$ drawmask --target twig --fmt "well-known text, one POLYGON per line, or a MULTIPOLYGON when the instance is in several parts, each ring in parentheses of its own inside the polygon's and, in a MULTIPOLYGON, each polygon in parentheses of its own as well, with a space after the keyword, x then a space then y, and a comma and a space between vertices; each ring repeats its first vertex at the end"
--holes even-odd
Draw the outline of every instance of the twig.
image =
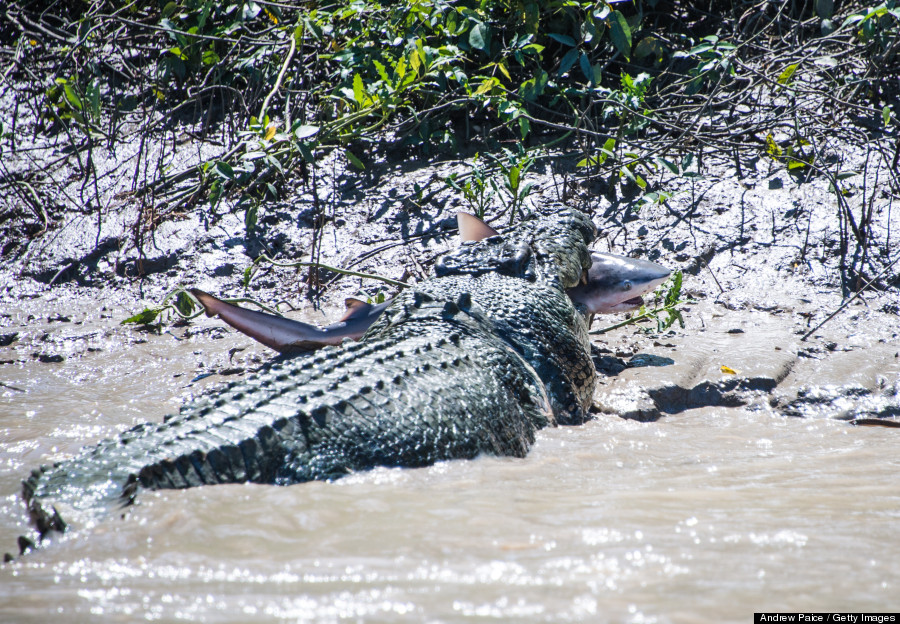
POLYGON ((258 118, 261 122, 265 117, 266 110, 268 107, 271 99, 279 90, 285 73, 291 61, 296 49, 296 38, 293 33, 290 33, 290 48, 276 80, 274 87, 267 95, 262 104, 258 118))
POLYGON ((341 274, 368 279, 378 280, 398 287, 405 288, 409 286, 409 284, 386 277, 373 274, 343 269, 317 262, 308 262, 302 261, 283 263, 274 260, 267 255, 263 254, 258 257, 250 267, 251 273, 245 285, 249 283, 249 280, 255 272, 255 268, 260 261, 265 261, 274 266, 291 268, 292 267, 309 267, 323 269, 341 274))

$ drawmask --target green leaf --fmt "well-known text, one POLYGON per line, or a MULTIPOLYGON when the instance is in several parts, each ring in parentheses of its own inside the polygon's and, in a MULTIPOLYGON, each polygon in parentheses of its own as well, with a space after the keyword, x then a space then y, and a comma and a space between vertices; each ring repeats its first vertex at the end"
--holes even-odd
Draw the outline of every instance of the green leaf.
POLYGON ((882 118, 886 127, 891 119, 891 105, 885 105, 882 110, 882 118))
POLYGON ((573 48, 566 53, 561 60, 559 69, 557 74, 560 78, 569 71, 580 56, 580 52, 577 48, 573 48))
POLYGON ((705 81, 703 75, 699 75, 690 80, 684 92, 688 95, 694 95, 698 93, 702 88, 705 81))
POLYGON ((653 55, 655 60, 662 58, 662 46, 659 40, 653 36, 646 36, 634 47, 634 55, 635 59, 640 60, 649 56, 653 55))
POLYGON ((672 174, 677 175, 679 174, 679 170, 675 164, 661 157, 657 157, 656 160, 659 164, 669 170, 672 174))
POLYGON ((210 187, 209 196, 210 209, 214 210, 220 199, 223 193, 222 180, 217 179, 212 182, 210 187))
POLYGON ((258 206, 255 202, 251 202, 247 208, 245 214, 245 231, 249 234, 253 231, 256 226, 258 217, 258 206))
POLYGON ((361 106, 365 103, 367 96, 364 84, 362 78, 359 73, 355 73, 353 80, 353 93, 355 101, 361 106))
POLYGON ((534 77, 524 82, 520 85, 519 92, 526 100, 531 101, 542 95, 549 81, 549 75, 539 67, 534 77))
POLYGON ((833 0, 814 0, 814 9, 818 17, 825 19, 829 19, 833 16, 834 8, 834 4, 833 0))
POLYGON ((186 292, 182 291, 178 293, 175 301, 174 306, 179 313, 183 316, 189 316, 193 313, 195 305, 193 300, 186 292))
POLYGON ((409 64, 415 77, 420 74, 421 60, 418 50, 411 50, 409 56, 409 64))
POLYGON ((244 270, 243 277, 243 282, 242 287, 247 288, 248 287, 252 278, 254 265, 250 265, 244 270))
POLYGON ((315 164, 315 157, 312 150, 309 145, 309 144, 305 142, 301 142, 296 146, 301 155, 306 162, 310 164, 315 164))
POLYGON ((780 85, 787 86, 799 66, 799 63, 795 63, 786 67, 782 73, 778 76, 777 81, 780 85))
POLYGON ((492 91, 494 87, 499 85, 500 81, 494 77, 489 77, 483 81, 483 82, 475 92, 475 95, 483 95, 487 94, 492 91))
POLYGON ((867 18, 860 13, 856 13, 850 15, 842 24, 841 29, 847 26, 861 21, 867 18))
POLYGON ((349 150, 345 150, 345 155, 349 161, 356 169, 361 170, 365 170, 365 166, 363 162, 356 156, 351 152, 349 150))
POLYGON ((609 22, 611 38, 616 49, 624 56, 626 60, 630 60, 632 43, 632 37, 631 30, 624 15, 616 9, 611 14, 611 18, 609 22))
POLYGON ((91 109, 91 113, 95 120, 99 121, 100 113, 100 90, 95 79, 87 89, 87 94, 91 109))
POLYGON ((593 69, 588 58, 587 54, 581 53, 579 60, 580 67, 586 79, 592 86, 594 85, 593 78, 594 78, 593 69))
POLYGON ((495 64, 495 65, 507 79, 507 80, 511 80, 511 76, 506 66, 503 62, 499 62, 495 64))
POLYGON ((391 86, 391 81, 387 73, 386 68, 382 63, 377 60, 373 60, 373 65, 375 66, 376 70, 381 78, 387 85, 391 86))
POLYGON ((520 171, 519 167, 512 167, 509 172, 508 178, 511 189, 515 190, 518 189, 520 178, 520 171))
POLYGON ((779 145, 775 141, 771 132, 766 137, 766 151, 769 156, 773 158, 779 158, 783 153, 783 151, 779 145))
POLYGON ((674 305, 678 302, 680 296, 683 278, 682 271, 678 270, 673 274, 671 280, 672 284, 666 294, 664 303, 665 307, 670 307, 674 305))
POLYGON ((401 57, 394 68, 394 72, 396 76, 395 85, 400 85, 406 73, 407 69, 407 63, 405 57, 401 57))
POLYGON ((246 21, 250 21, 258 15, 261 10, 260 6, 251 0, 243 4, 242 14, 242 18, 246 21))
POLYGON ((223 179, 228 180, 234 179, 235 174, 233 169, 230 164, 224 161, 216 161, 214 168, 216 174, 223 179))
POLYGON ((556 33, 549 33, 548 36, 553 39, 561 43, 570 47, 576 46, 575 40, 570 36, 562 34, 556 33))
POLYGON ((83 104, 81 100, 69 84, 65 83, 63 86, 66 98, 73 107, 80 111, 83 109, 83 104))
POLYGON ((267 155, 265 159, 266 164, 276 170, 282 175, 285 173, 283 165, 280 160, 273 155, 267 155))
POLYGON ((302 140, 313 136, 319 132, 319 126, 309 125, 302 125, 294 130, 295 139, 302 140))
POLYGON ((490 29, 488 25, 482 22, 478 22, 471 30, 469 36, 469 44, 474 48, 489 54, 490 44, 490 29))
POLYGON ((146 325, 150 324, 155 320, 162 310, 161 308, 146 308, 137 314, 122 321, 121 324, 139 324, 146 325))
POLYGON ((202 60, 203 65, 214 65, 221 60, 219 56, 215 51, 211 50, 207 50, 203 52, 202 60))

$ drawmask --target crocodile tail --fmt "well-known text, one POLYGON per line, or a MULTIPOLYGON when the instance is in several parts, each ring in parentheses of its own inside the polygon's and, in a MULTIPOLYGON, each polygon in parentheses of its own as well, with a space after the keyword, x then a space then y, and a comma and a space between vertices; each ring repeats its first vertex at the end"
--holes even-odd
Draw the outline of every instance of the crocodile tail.
POLYGON ((74 516, 101 516, 132 505, 142 489, 176 489, 224 483, 255 482, 272 482, 285 454, 279 428, 287 425, 287 419, 277 419, 269 425, 253 425, 239 419, 229 422, 227 416, 207 420, 204 416, 218 405, 207 404, 158 424, 143 424, 123 433, 119 438, 105 440, 70 459, 36 469, 23 482, 23 496, 35 534, 19 537, 19 554, 33 548, 51 534, 65 532, 74 516))

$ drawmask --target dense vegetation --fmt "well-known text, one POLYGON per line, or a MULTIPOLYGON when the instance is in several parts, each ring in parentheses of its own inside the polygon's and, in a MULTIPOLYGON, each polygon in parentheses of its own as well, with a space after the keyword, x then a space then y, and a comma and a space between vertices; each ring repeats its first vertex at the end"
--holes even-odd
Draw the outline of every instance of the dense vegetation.
POLYGON ((897 121, 900 66, 900 8, 894 0, 877 5, 861 2, 736 0, 732 2, 525 0, 304 1, 295 3, 254 0, 13 0, 0 8, 0 62, 3 66, 4 113, 0 117, 0 225, 10 235, 0 251, 5 258, 16 254, 19 236, 37 237, 52 229, 64 211, 98 212, 110 203, 101 195, 112 184, 118 199, 141 207, 134 234, 137 243, 162 220, 189 210, 215 211, 220 202, 245 213, 248 231, 254 227, 259 203, 284 195, 286 181, 315 179, 317 164, 336 151, 359 171, 381 158, 429 157, 441 153, 482 154, 466 175, 447 180, 478 213, 501 201, 513 220, 530 189, 525 179, 530 165, 550 148, 581 176, 633 187, 641 203, 667 201, 668 194, 658 181, 662 174, 689 177, 703 171, 704 159, 731 160, 740 177, 745 159, 763 156, 799 175, 828 177, 838 197, 842 256, 856 262, 867 253, 867 213, 853 212, 841 195, 841 145, 866 146, 893 164, 888 182, 897 193, 897 121), (64 203, 45 171, 64 164, 80 179, 80 196, 64 203), (27 151, 52 144, 60 150, 55 162, 27 158, 27 151), (98 167, 99 154, 118 154, 127 154, 113 170, 98 167))

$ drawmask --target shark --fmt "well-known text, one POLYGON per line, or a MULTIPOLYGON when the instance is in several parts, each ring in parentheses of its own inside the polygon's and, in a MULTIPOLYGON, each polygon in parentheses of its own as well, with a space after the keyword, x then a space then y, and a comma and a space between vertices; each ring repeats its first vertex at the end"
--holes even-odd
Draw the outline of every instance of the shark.
MULTIPOLYGON (((203 307, 208 318, 216 316, 235 329, 253 339, 281 353, 312 351, 330 345, 339 345, 345 340, 359 340, 391 304, 392 299, 374 305, 352 297, 345 300, 345 314, 338 322, 322 327, 234 305, 196 288, 188 290, 203 307)), ((608 314, 632 311, 643 305, 643 295, 651 292, 668 279, 672 271, 654 262, 609 253, 593 251, 591 255, 592 263, 580 284, 566 291, 571 300, 580 307, 590 322, 595 314, 608 314)), ((456 214, 461 243, 482 241, 502 234, 478 218, 463 211, 456 214)))

